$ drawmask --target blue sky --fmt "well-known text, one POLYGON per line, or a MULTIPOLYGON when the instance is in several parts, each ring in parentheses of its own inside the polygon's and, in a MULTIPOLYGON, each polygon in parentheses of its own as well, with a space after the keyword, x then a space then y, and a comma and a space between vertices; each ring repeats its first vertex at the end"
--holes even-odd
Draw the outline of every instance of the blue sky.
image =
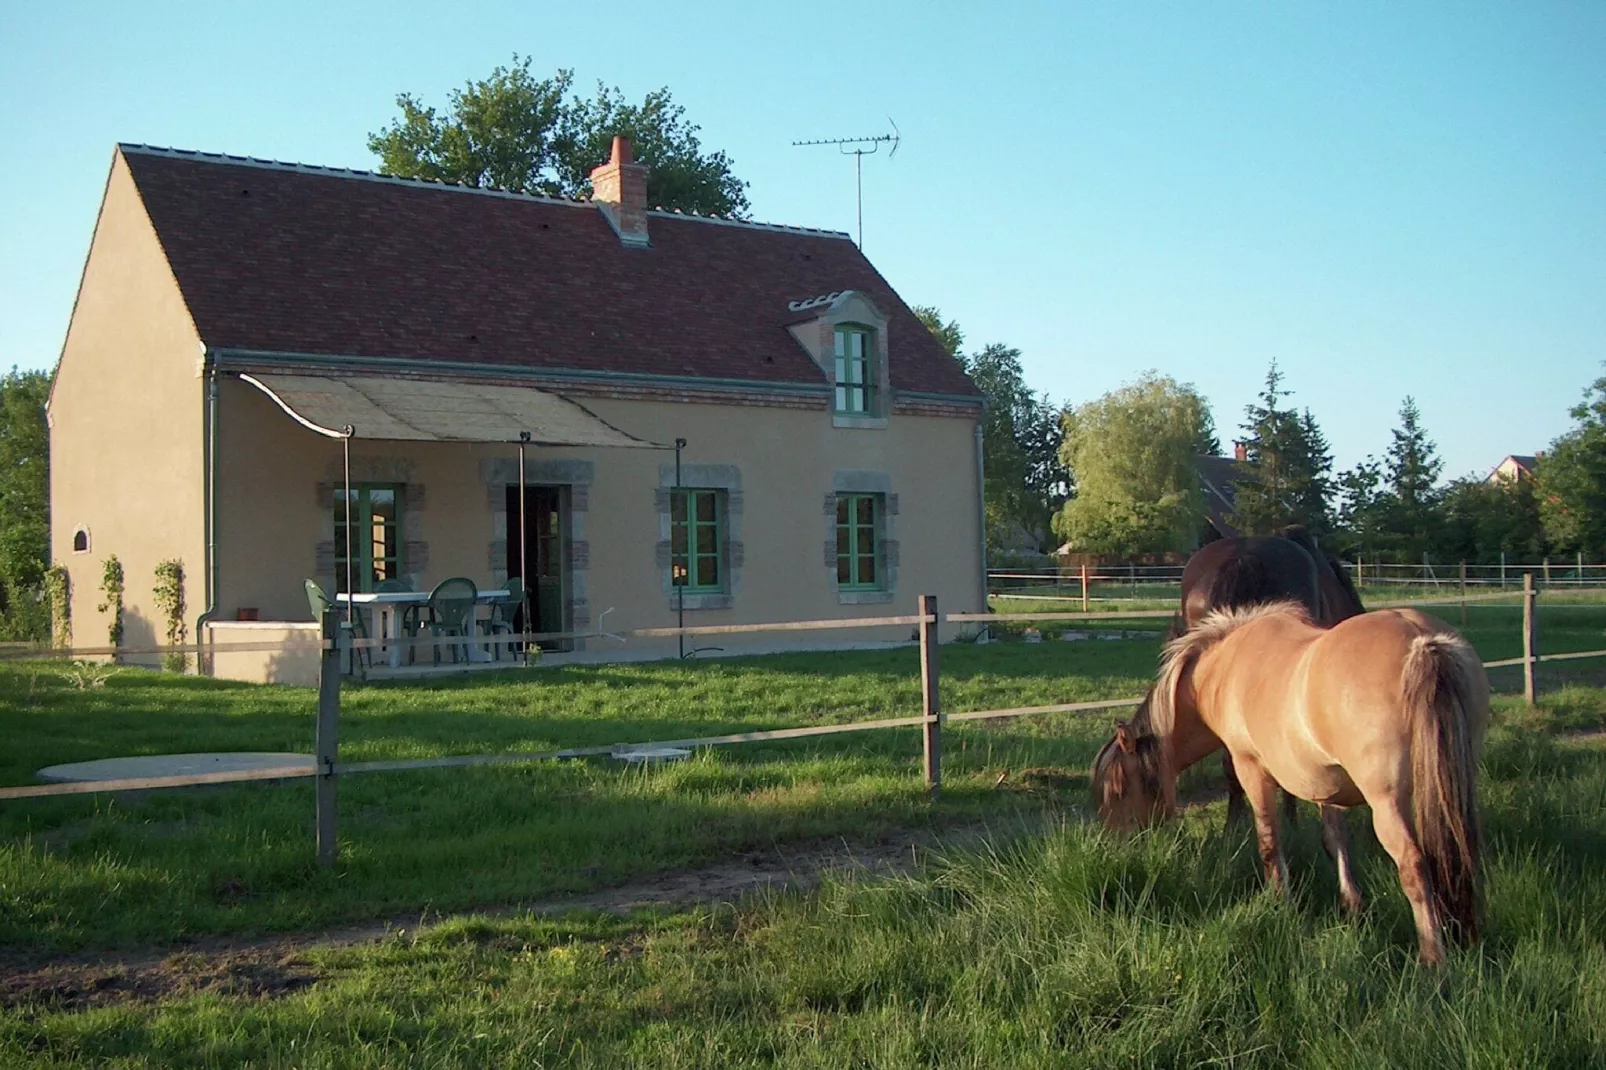
POLYGON ((570 66, 584 87, 603 79, 634 96, 667 84, 712 146, 730 153, 760 220, 853 230, 852 161, 790 141, 882 131, 893 117, 906 139, 895 158, 865 162, 865 250, 908 302, 934 304, 961 322, 972 346, 998 341, 1021 348, 1030 384, 1060 400, 1082 403, 1152 368, 1199 386, 1229 441, 1273 357, 1331 439, 1340 468, 1386 449, 1402 397, 1414 395, 1452 476, 1488 469, 1508 452, 1534 452, 1570 426, 1566 412, 1606 362, 1606 3, 1231 3, 670 5, 506 3, 2 3, 0 67, 0 365, 48 368, 59 352, 114 142, 124 140, 353 167, 373 167, 365 136, 386 124, 403 89, 432 101, 521 52, 542 72, 570 66))

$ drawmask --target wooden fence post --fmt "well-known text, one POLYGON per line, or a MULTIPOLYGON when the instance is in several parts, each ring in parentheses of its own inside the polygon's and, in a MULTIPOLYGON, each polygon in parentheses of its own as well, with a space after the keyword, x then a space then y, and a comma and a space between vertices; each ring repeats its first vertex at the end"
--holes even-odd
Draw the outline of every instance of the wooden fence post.
POLYGON ((1081 564, 1080 574, 1081 578, 1082 612, 1088 612, 1090 608, 1089 579, 1089 568, 1085 560, 1081 564))
POLYGON ((941 757, 939 678, 939 638, 937 620, 937 597, 930 595, 921 595, 919 599, 919 612, 923 618, 919 626, 923 707, 925 722, 923 726, 925 782, 934 798, 940 791, 941 757))
POLYGON ((1365 586, 1364 569, 1364 557, 1357 554, 1356 563, 1355 579, 1357 588, 1365 586))
POLYGON ((1459 562, 1459 578, 1461 605, 1461 624, 1464 629, 1467 625, 1467 567, 1464 559, 1459 562))
POLYGON ((334 608, 325 611, 322 622, 322 637, 328 645, 321 653, 318 707, 315 731, 316 799, 316 852, 318 866, 331 867, 337 858, 337 779, 332 769, 338 758, 338 723, 339 717, 342 655, 349 650, 349 632, 340 622, 334 608))
POLYGON ((1545 587, 1550 587, 1551 583, 1550 566, 1547 554, 1542 559, 1543 581, 1545 587))
POLYGON ((1535 704, 1537 695, 1536 680, 1537 648, 1537 592, 1534 582, 1534 574, 1530 571, 1524 573, 1523 600, 1523 654, 1524 696, 1527 703, 1535 704))

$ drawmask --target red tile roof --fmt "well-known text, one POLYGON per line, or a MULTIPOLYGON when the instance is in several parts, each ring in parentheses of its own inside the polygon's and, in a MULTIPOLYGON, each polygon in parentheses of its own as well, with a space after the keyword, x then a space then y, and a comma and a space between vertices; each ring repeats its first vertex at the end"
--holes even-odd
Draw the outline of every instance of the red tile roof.
POLYGON ((802 318, 787 303, 849 288, 865 294, 888 316, 892 389, 978 397, 976 388, 845 234, 655 213, 650 216, 651 249, 624 248, 600 210, 591 205, 318 168, 133 146, 120 147, 203 340, 210 347, 291 354, 397 358, 533 369, 819 384, 823 374, 784 327, 802 318))

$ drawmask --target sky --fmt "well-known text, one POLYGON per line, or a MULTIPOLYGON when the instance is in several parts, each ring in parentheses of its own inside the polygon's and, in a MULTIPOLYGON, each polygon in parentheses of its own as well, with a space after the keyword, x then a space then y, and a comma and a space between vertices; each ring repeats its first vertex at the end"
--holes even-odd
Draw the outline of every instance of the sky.
POLYGON ((664 85, 747 182, 755 220, 854 230, 853 159, 792 141, 901 131, 899 150, 864 160, 864 251, 908 303, 934 305, 964 328, 969 349, 997 341, 1020 349, 1028 384, 1060 403, 1082 404, 1151 370, 1194 384, 1210 402, 1225 445, 1276 360, 1295 406, 1312 410, 1342 469, 1387 450, 1403 398, 1413 396, 1450 477, 1485 473, 1507 454, 1539 451, 1572 425, 1568 413, 1606 362, 1606 3, 1590 2, 1272 4, 1239 2, 668 4, 616 0, 608 4, 431 2, 0 3, 0 367, 50 368, 59 354, 115 143, 125 141, 370 169, 367 135, 389 123, 400 91, 443 106, 449 90, 525 54, 538 75, 569 67, 580 86, 617 85, 634 99, 664 85))

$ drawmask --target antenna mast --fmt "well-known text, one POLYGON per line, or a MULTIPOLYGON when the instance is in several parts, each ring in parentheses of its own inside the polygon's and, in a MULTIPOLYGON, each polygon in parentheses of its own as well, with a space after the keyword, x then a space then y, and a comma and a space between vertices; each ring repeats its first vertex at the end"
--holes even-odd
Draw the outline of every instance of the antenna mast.
POLYGON ((827 145, 835 145, 843 155, 855 156, 858 236, 858 245, 862 251, 863 245, 862 180, 862 159, 864 155, 877 153, 884 142, 890 144, 889 159, 894 155, 901 140, 901 136, 895 123, 889 118, 889 123, 892 127, 892 133, 864 137, 823 139, 791 142, 794 147, 803 147, 827 145))

